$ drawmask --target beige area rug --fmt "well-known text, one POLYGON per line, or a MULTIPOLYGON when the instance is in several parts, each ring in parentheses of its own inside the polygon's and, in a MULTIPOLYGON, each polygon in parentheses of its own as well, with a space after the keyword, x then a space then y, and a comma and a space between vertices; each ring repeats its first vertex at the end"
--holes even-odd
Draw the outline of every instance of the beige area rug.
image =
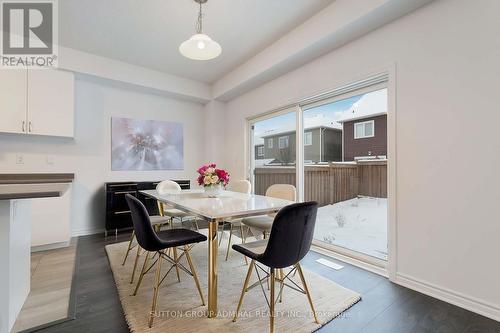
MULTIPOLYGON (((148 316, 151 307, 154 273, 150 272, 146 275, 137 296, 131 296, 135 285, 129 284, 135 255, 129 255, 125 267, 121 265, 127 245, 127 242, 105 246, 128 326, 132 332, 229 332, 265 332, 269 330, 268 307, 261 288, 257 286, 246 293, 241 310, 242 315, 235 324, 232 320, 248 268, 242 256, 233 251, 228 261, 223 261, 227 245, 224 241, 219 248, 218 267, 218 317, 210 319, 206 317, 207 306, 202 306, 193 278, 181 271, 181 280, 179 284, 174 270, 167 276, 160 289, 157 309, 162 314, 156 318, 152 329, 148 329, 148 316)), ((283 295, 283 302, 276 305, 275 332, 313 332, 336 317, 361 299, 360 295, 314 273, 303 269, 321 325, 314 323, 306 295, 285 287, 283 295)), ((191 252, 200 280, 206 303, 207 299, 207 241, 196 245, 191 252)), ((166 272, 170 264, 164 261, 162 265, 162 272, 166 272)), ((293 279, 301 286, 298 273, 293 279)), ((254 271, 251 282, 258 281, 254 271)), ((238 237, 233 237, 234 242, 239 242, 238 237)), ((140 264, 142 265, 144 255, 140 257, 140 264)))

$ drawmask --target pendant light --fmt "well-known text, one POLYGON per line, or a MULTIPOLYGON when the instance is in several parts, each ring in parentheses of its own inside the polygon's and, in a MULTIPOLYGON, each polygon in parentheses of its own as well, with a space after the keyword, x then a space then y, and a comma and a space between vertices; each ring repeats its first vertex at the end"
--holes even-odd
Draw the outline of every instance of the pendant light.
POLYGON ((208 60, 216 58, 221 54, 222 50, 221 46, 217 42, 213 40, 207 35, 203 33, 203 21, 202 4, 206 3, 209 0, 193 0, 199 4, 199 12, 197 21, 196 26, 196 34, 189 39, 185 41, 179 46, 179 50, 182 55, 190 59, 197 60, 208 60))

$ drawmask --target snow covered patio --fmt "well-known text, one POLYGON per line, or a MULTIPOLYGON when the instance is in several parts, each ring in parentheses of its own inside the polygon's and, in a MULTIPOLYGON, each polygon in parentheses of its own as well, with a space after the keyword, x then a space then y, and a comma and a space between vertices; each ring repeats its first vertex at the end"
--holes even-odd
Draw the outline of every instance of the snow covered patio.
POLYGON ((339 246, 387 261, 387 198, 359 197, 319 208, 314 236, 316 240, 339 246))

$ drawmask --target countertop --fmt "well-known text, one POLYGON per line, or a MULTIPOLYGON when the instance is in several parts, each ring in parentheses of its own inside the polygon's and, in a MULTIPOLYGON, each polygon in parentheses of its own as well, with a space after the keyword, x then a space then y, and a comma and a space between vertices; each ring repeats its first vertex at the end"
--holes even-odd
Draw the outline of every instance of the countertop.
POLYGON ((32 173, 30 174, 0 174, 0 200, 23 199, 34 198, 57 197, 63 196, 74 178, 74 174, 64 173, 32 173))
POLYGON ((0 184, 24 184, 57 183, 71 183, 74 179, 74 173, 33 173, 23 174, 5 173, 0 175, 0 184))

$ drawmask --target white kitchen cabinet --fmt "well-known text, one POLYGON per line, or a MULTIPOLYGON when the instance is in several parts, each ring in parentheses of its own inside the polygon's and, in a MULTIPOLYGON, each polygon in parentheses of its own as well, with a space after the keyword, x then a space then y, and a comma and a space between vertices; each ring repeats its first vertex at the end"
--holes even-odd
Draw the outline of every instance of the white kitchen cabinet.
POLYGON ((70 72, 49 69, 39 70, 0 70, 0 132, 67 137, 74 137, 74 74, 70 72))
POLYGON ((30 70, 28 74, 27 106, 28 134, 70 137, 74 137, 74 73, 55 70, 30 70))
POLYGON ((25 133, 27 130, 27 97, 26 93, 27 85, 27 70, 0 70, 0 132, 13 133, 25 133))
POLYGON ((31 199, 31 209, 33 220, 31 227, 31 247, 32 251, 37 251, 68 246, 70 240, 71 202, 71 186, 61 197, 41 198, 31 199))

